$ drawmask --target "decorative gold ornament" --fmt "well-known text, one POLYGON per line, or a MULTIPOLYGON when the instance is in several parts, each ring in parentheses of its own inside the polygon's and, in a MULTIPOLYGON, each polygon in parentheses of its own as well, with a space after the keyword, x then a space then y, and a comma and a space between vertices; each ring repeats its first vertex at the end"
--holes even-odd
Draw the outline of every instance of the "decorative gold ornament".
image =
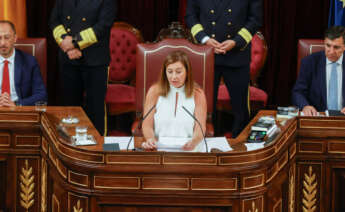
POLYGON ((294 212, 295 210, 294 211, 295 206, 294 208, 295 202, 295 167, 294 165, 290 168, 289 175, 289 210, 290 212, 294 212))
POLYGON ((317 190, 317 184, 316 175, 314 174, 311 166, 309 166, 308 173, 305 173, 304 178, 305 178, 303 182, 303 201, 302 199, 303 204, 302 206, 303 212, 312 212, 316 211, 317 208, 316 204, 317 200, 316 198, 317 190))
POLYGON ((76 212, 83 212, 83 210, 80 206, 80 200, 78 200, 77 203, 77 205, 73 207, 73 211, 76 212))
POLYGON ((42 172, 41 177, 41 185, 42 183, 41 190, 41 212, 46 212, 47 210, 47 165, 46 161, 42 158, 42 162, 41 171, 42 172))
POLYGON ((253 200, 252 205, 252 210, 249 210, 249 212, 258 212, 258 210, 255 205, 255 203, 253 200))
POLYGON ((22 168, 22 173, 20 176, 20 185, 21 191, 20 195, 21 199, 20 201, 20 205, 26 209, 26 212, 34 203, 34 196, 35 194, 34 189, 35 185, 34 181, 33 170, 31 166, 29 169, 28 160, 25 160, 25 167, 22 168))

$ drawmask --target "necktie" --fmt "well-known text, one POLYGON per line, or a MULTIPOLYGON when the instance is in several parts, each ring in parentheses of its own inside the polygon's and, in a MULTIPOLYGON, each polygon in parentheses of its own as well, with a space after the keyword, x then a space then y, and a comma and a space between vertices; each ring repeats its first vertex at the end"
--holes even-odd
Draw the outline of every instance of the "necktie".
POLYGON ((338 88, 337 63, 332 63, 331 73, 329 81, 328 97, 327 101, 329 110, 338 110, 338 88))
POLYGON ((1 87, 2 94, 6 92, 10 95, 10 88, 9 71, 8 63, 9 63, 6 59, 4 62, 3 72, 2 81, 2 89, 1 87))

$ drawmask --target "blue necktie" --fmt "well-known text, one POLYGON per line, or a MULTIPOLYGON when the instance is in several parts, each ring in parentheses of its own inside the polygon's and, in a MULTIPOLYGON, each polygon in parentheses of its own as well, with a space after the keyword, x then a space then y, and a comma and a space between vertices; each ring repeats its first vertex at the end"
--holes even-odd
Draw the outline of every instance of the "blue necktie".
POLYGON ((335 62, 333 63, 332 64, 331 73, 329 81, 328 97, 327 101, 329 110, 338 110, 338 84, 337 63, 335 62))

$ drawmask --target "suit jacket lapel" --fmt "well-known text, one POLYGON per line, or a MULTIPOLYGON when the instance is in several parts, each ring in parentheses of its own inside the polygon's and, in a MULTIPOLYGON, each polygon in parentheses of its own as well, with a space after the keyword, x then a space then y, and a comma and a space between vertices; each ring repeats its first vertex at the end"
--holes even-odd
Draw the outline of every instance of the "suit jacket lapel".
POLYGON ((324 105, 320 106, 322 107, 320 108, 325 107, 326 110, 327 108, 327 91, 326 74, 326 57, 324 52, 323 55, 322 59, 319 64, 319 68, 320 80, 320 86, 322 102, 324 105))
POLYGON ((224 13, 223 13, 225 9, 227 11, 229 3, 230 5, 231 0, 222 0, 219 4, 215 5, 216 7, 216 20, 221 17, 224 13))
POLYGON ((22 65, 22 60, 20 52, 16 50, 15 58, 14 63, 14 75, 15 89, 18 96, 20 99, 22 96, 22 95, 20 87, 20 81, 22 73, 23 63, 22 65))

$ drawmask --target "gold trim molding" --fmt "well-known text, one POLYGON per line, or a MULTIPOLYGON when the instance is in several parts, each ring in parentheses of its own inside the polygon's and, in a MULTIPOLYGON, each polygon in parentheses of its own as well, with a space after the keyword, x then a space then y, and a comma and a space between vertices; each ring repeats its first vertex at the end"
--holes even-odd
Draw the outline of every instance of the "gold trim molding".
POLYGON ((42 158, 41 165, 41 198, 41 212, 46 212, 47 210, 47 165, 46 161, 42 158))

